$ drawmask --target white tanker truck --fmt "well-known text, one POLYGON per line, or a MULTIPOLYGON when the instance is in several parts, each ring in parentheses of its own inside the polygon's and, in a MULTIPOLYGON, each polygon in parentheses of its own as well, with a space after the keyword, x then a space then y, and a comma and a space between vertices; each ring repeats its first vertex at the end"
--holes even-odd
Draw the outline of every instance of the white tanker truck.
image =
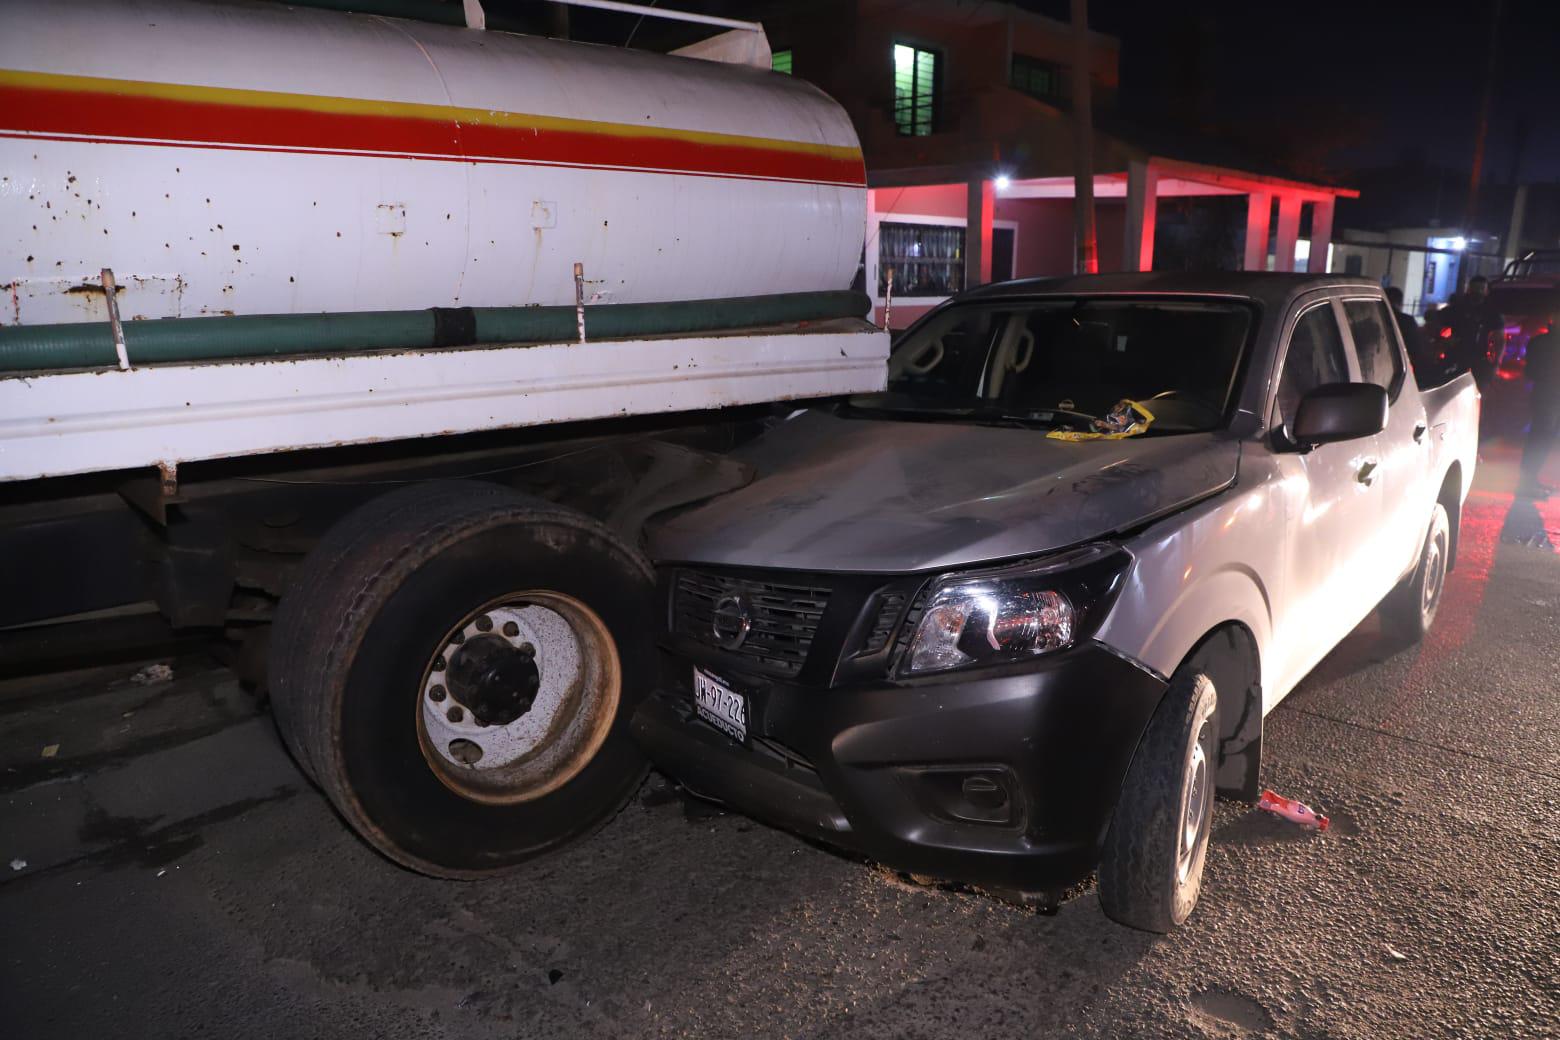
POLYGON ((125 629, 223 632, 254 652, 269 642, 269 689, 282 734, 298 761, 360 835, 395 861, 438 876, 468 877, 511 866, 592 830, 632 793, 646 766, 627 735, 627 716, 654 681, 652 576, 637 539, 647 515, 743 482, 743 471, 700 446, 762 416, 748 405, 882 389, 888 341, 851 285, 862 249, 866 184, 858 142, 844 111, 814 88, 766 69, 256 0, 0 0, 0 673, 16 673, 125 629))

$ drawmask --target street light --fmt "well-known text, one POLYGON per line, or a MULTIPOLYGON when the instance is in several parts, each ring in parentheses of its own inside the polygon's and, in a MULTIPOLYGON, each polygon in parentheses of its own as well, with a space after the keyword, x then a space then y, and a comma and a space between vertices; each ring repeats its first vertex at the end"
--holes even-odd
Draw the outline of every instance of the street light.
POLYGON ((1453 250, 1458 251, 1462 251, 1467 248, 1468 242, 1466 238, 1462 236, 1458 236, 1451 239, 1450 245, 1453 250))
POLYGON ((1010 186, 1011 182, 1010 177, 1004 174, 999 174, 994 180, 994 186, 996 190, 1001 191, 1005 190, 1010 186))

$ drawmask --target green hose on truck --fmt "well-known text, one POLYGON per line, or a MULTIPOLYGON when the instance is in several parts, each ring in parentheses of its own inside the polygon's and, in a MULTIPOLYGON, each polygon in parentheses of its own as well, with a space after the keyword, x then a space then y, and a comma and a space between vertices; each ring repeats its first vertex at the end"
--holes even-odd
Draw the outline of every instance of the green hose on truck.
MULTIPOLYGON (((570 342, 578 337, 576 308, 567 306, 539 307, 433 308, 426 310, 158 319, 122 323, 126 352, 131 366, 307 355, 351 354, 389 350, 423 350, 483 345, 570 342)), ((662 335, 694 334, 865 317, 872 305, 864 293, 848 290, 652 303, 585 306, 585 333, 590 340, 631 339, 662 335)), ((110 322, 0 327, 0 373, 116 367, 117 357, 110 322)))

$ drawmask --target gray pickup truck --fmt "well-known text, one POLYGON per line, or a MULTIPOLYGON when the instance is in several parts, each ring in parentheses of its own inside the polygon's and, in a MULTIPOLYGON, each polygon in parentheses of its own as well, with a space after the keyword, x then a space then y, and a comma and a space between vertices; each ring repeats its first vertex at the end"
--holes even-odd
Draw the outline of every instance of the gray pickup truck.
POLYGON ((634 716, 634 734, 651 758, 696 793, 895 867, 1029 899, 1046 899, 1095 870, 1106 913, 1129 926, 1164 932, 1185 920, 1198 899, 1215 794, 1256 797, 1264 716, 1373 609, 1396 638, 1420 638, 1435 617, 1476 458, 1479 394, 1468 376, 1421 393, 1379 286, 1329 276, 1144 274, 1005 283, 965 293, 926 315, 894 348, 886 391, 799 411, 738 451, 756 475, 748 485, 657 521, 648 534, 665 607, 661 683, 634 716))

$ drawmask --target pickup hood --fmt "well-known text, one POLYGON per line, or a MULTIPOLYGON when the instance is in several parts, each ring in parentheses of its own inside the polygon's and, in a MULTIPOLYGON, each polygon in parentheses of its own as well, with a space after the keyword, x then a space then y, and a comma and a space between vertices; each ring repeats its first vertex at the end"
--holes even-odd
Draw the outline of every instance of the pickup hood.
POLYGON ((841 418, 823 411, 808 411, 775 428, 737 454, 757 472, 751 484, 649 525, 650 553, 659 561, 808 570, 894 573, 945 569, 1049 551, 1096 538, 1170 512, 1223 489, 1235 479, 1240 443, 1226 434, 1197 434, 1112 441, 1070 442, 1048 439, 1042 431, 953 423, 841 418))

